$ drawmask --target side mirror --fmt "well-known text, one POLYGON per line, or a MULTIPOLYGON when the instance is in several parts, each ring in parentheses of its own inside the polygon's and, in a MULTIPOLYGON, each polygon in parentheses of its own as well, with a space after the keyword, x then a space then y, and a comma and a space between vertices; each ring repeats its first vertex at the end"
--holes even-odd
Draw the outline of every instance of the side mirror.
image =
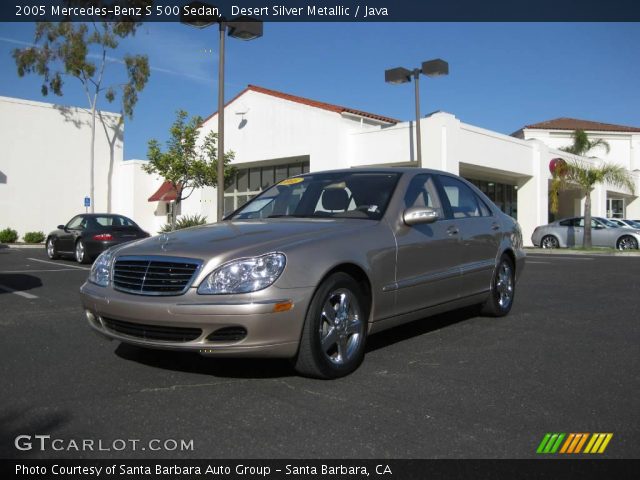
POLYGON ((422 224, 427 224, 435 222, 439 218, 439 214, 435 209, 427 207, 411 207, 403 211, 403 220, 405 224, 410 226, 422 224))
POLYGON ((65 225, 59 225, 58 224, 57 229, 63 230, 65 229, 65 225))

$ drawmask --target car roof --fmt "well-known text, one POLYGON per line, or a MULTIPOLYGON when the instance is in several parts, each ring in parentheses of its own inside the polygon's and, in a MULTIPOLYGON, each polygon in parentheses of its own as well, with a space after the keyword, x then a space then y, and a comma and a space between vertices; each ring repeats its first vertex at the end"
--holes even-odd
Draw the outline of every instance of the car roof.
POLYGON ((334 173, 413 173, 420 173, 443 174, 451 176, 456 176, 451 173, 439 170, 414 167, 359 167, 355 168, 336 169, 317 171, 305 173, 297 176, 304 176, 317 174, 334 173))
POLYGON ((96 217, 120 217, 129 218, 124 215, 120 214, 108 213, 83 213, 76 215, 78 216, 82 216, 91 218, 96 217))

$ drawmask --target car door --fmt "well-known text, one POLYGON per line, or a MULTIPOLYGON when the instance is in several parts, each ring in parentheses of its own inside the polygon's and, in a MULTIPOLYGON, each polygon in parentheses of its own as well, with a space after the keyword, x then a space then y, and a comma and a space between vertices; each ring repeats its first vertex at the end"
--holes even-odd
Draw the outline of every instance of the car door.
POLYGON ((404 197, 404 208, 417 207, 431 207, 439 213, 439 219, 432 223, 409 226, 401 222, 396 232, 397 250, 396 285, 397 293, 396 297, 397 311, 400 314, 419 310, 423 308, 447 302, 458 298, 460 278, 459 260, 463 254, 456 222, 446 216, 434 176, 430 174, 418 174, 410 181, 404 197))
POLYGON ((591 223, 592 227, 592 245, 602 247, 615 247, 615 240, 621 232, 619 231, 621 227, 608 227, 597 219, 592 219, 591 223))
POLYGON ((82 231, 85 225, 84 217, 82 215, 78 215, 70 220, 65 227, 63 233, 59 236, 57 244, 57 250, 65 252, 73 252, 75 247, 75 240, 82 231))
POLYGON ((471 187, 460 179, 449 175, 438 175, 438 179, 442 188, 445 205, 445 209, 452 218, 459 231, 458 236, 462 246, 461 254, 458 260, 462 275, 460 291, 461 296, 469 296, 487 291, 490 287, 502 233, 502 226, 498 219, 480 197, 473 191, 471 187))
POLYGON ((576 233, 581 242, 582 228, 580 225, 580 218, 570 218, 558 222, 557 226, 554 226, 550 233, 558 237, 560 241, 561 245, 565 245, 569 247, 576 245, 576 233))

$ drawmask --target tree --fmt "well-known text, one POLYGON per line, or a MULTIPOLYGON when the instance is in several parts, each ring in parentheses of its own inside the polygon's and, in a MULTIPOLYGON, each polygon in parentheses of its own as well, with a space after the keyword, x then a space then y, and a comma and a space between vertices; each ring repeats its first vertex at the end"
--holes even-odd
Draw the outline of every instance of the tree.
MULTIPOLYGON (((84 23, 62 22, 37 22, 35 34, 35 46, 13 50, 13 56, 20 77, 33 73, 42 77, 41 94, 46 97, 49 93, 62 96, 65 77, 75 78, 79 81, 86 95, 91 115, 90 172, 89 195, 91 199, 91 213, 95 207, 94 187, 96 120, 99 116, 112 151, 115 138, 109 138, 109 127, 100 115, 98 108, 99 100, 103 99, 111 103, 120 95, 122 116, 116 128, 117 133, 124 117, 132 118, 134 109, 138 99, 138 93, 144 89, 150 74, 149 62, 147 55, 125 55, 121 61, 108 56, 107 52, 117 48, 120 40, 135 34, 140 23, 127 18, 120 18, 121 21, 84 23), (105 71, 107 63, 124 64, 127 79, 126 83, 105 84, 105 71)), ((109 165, 107 210, 111 211, 111 177, 113 169, 113 150, 109 165)), ((137 4, 144 0, 131 0, 137 4)))
POLYGON ((610 151, 610 147, 607 141, 603 139, 589 140, 588 136, 584 130, 578 129, 573 132, 572 137, 573 143, 569 146, 560 148, 560 150, 579 156, 586 156, 587 153, 597 147, 603 147, 608 154, 610 151))
MULTIPOLYGON (((199 143, 200 128, 203 118, 196 116, 187 121, 188 113, 183 110, 178 110, 176 119, 170 129, 170 137, 166 143, 166 151, 162 152, 159 141, 153 139, 148 142, 148 164, 143 166, 144 171, 151 174, 158 174, 171 184, 177 193, 174 212, 177 212, 181 202, 189 197, 197 188, 217 186, 217 133, 211 132, 199 143)), ((224 154, 224 183, 225 187, 229 186, 234 178, 236 169, 229 164, 234 159, 234 152, 229 151, 224 154)), ((175 213, 171 218, 171 229, 175 230, 176 220, 175 213)))
MULTIPOLYGON (((616 187, 627 188, 630 192, 634 193, 634 180, 628 170, 619 165, 603 163, 599 165, 589 163, 574 159, 562 163, 554 169, 551 187, 551 211, 557 214, 557 197, 560 190, 577 186, 580 190, 585 200, 583 248, 588 248, 592 247, 591 222, 591 193, 597 184, 606 183, 616 187)), ((609 146, 607 142, 601 139, 590 141, 584 131, 576 130, 573 135, 573 145, 560 149, 566 152, 583 156, 597 146, 602 146, 609 152, 609 146)))

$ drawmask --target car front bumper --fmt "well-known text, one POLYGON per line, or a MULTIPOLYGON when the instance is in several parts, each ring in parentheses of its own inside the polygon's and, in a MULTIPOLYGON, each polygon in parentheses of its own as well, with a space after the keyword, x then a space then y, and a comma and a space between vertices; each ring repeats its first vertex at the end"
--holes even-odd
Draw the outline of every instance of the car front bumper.
POLYGON ((308 305, 313 294, 313 288, 280 289, 273 287, 252 294, 211 296, 197 294, 195 288, 191 288, 185 294, 176 296, 154 296, 127 294, 108 287, 102 287, 86 282, 80 289, 82 303, 90 326, 102 336, 129 344, 152 348, 189 351, 208 356, 249 357, 273 357, 290 358, 296 355, 308 305), (189 341, 147 338, 146 326, 177 331, 184 329, 201 329, 201 334, 189 341), (240 340, 211 340, 207 338, 214 332, 224 327, 243 327, 247 334, 240 340), (113 320, 127 327, 116 329, 109 327, 113 320), (285 311, 275 311, 287 306, 290 301, 292 307, 285 311))

